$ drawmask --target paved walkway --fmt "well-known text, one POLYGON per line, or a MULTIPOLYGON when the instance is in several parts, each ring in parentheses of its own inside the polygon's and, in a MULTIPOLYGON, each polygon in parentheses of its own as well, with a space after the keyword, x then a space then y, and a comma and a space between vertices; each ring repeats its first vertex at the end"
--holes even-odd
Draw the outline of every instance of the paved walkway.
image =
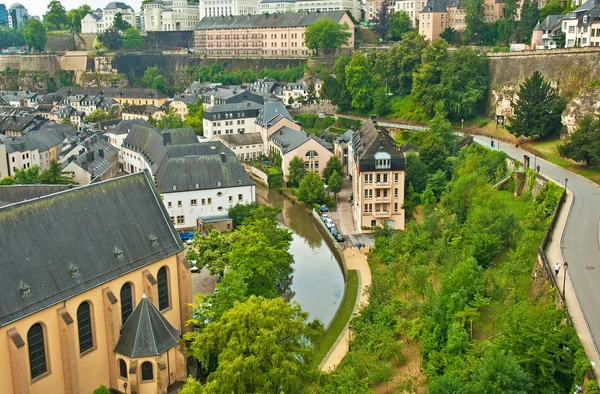
MULTIPOLYGON (((371 284, 371 272, 365 255, 356 248, 344 249, 344 255, 348 270, 356 270, 358 275, 359 290, 352 317, 359 311, 360 306, 368 304, 368 295, 367 290, 371 284)), ((328 354, 320 366, 321 371, 330 372, 335 370, 349 350, 349 339, 350 335, 348 322, 328 354)))

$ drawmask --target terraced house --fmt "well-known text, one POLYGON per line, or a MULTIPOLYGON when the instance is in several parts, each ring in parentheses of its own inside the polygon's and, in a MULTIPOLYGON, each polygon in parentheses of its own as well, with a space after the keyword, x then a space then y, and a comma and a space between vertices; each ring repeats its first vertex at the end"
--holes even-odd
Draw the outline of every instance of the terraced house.
POLYGON ((143 172, 86 186, 54 192, 54 187, 45 187, 49 195, 38 194, 39 198, 6 205, 0 209, 0 285, 3 290, 0 296, 0 348, 0 386, 5 394, 91 393, 102 384, 119 393, 153 394, 166 392, 169 386, 186 377, 186 364, 180 338, 190 317, 191 274, 179 239, 149 175, 143 172), (30 239, 42 229, 53 231, 52 236, 39 236, 34 243, 30 239))

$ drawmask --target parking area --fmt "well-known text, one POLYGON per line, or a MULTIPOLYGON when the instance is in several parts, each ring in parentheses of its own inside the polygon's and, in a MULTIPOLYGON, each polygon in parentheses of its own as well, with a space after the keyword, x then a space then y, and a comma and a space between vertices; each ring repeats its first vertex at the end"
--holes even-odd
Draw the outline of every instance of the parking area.
POLYGON ((374 242, 369 234, 360 234, 360 230, 357 230, 352 211, 352 202, 350 201, 351 187, 350 179, 345 179, 343 188, 337 197, 337 207, 331 209, 328 215, 334 222, 339 232, 344 235, 345 241, 343 244, 344 247, 351 247, 356 246, 359 244, 372 247, 374 242))

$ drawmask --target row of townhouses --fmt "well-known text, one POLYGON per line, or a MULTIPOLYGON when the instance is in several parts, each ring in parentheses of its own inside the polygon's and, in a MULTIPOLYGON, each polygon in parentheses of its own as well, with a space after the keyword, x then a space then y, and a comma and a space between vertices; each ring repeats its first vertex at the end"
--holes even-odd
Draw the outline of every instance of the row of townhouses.
POLYGON ((531 45, 533 49, 552 49, 562 47, 568 48, 581 47, 600 46, 600 1, 596 0, 589 0, 572 11, 564 15, 550 15, 543 21, 537 24, 533 31, 531 45))
POLYGON ((141 11, 137 12, 130 6, 122 2, 111 2, 103 9, 98 8, 82 19, 82 34, 100 34, 113 26, 115 16, 120 13, 124 21, 141 31, 193 31, 202 19, 208 17, 220 17, 258 15, 263 14, 320 12, 335 11, 346 11, 352 15, 355 20, 361 20, 361 5, 360 0, 289 0, 285 1, 263 0, 201 0, 197 2, 186 0, 153 0, 143 3, 141 11))

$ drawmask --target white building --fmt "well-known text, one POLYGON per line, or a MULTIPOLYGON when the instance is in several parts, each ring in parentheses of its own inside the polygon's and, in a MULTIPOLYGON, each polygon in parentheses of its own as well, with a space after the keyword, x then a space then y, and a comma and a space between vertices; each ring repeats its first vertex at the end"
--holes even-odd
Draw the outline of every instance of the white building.
POLYGON ((205 138, 210 139, 218 135, 256 133, 255 122, 256 118, 263 107, 264 106, 250 101, 245 101, 240 103, 222 104, 209 107, 203 111, 203 132, 205 138))
POLYGON ((199 9, 198 3, 185 0, 154 0, 145 4, 143 10, 144 27, 145 31, 170 31, 193 30, 200 20, 199 9))
POLYGON ((296 12, 296 0, 261 0, 259 5, 260 13, 263 14, 267 14, 292 12, 296 12))
POLYGON ((13 3, 8 10, 8 26, 12 28, 17 28, 23 24, 28 18, 28 11, 22 4, 18 3, 13 3))
POLYGON ((260 13, 263 14, 295 12, 315 12, 338 11, 347 10, 356 20, 360 20, 361 14, 361 0, 261 0, 259 6, 260 13))
POLYGON ((148 127, 152 127, 149 123, 142 119, 136 119, 132 120, 123 120, 113 127, 107 130, 103 134, 108 137, 108 141, 111 145, 119 150, 119 163, 123 163, 123 157, 122 155, 123 151, 121 148, 125 139, 130 131, 132 126, 137 124, 143 126, 148 127))
POLYGON ((259 0, 199 0, 200 14, 200 19, 206 17, 219 16, 259 14, 259 0))
POLYGON ((121 13, 123 21, 127 22, 133 27, 140 29, 138 16, 132 7, 122 2, 110 2, 103 10, 97 9, 91 14, 86 15, 82 20, 82 34, 100 34, 113 26, 115 17, 119 13, 121 13))
POLYGON ((234 153, 218 141, 200 143, 191 128, 162 131, 151 127, 135 124, 130 127, 129 132, 121 146, 124 172, 132 173, 147 169, 155 181, 169 215, 177 229, 196 228, 197 219, 211 219, 225 216, 229 208, 239 203, 250 203, 255 201, 255 190, 253 182, 234 153))

